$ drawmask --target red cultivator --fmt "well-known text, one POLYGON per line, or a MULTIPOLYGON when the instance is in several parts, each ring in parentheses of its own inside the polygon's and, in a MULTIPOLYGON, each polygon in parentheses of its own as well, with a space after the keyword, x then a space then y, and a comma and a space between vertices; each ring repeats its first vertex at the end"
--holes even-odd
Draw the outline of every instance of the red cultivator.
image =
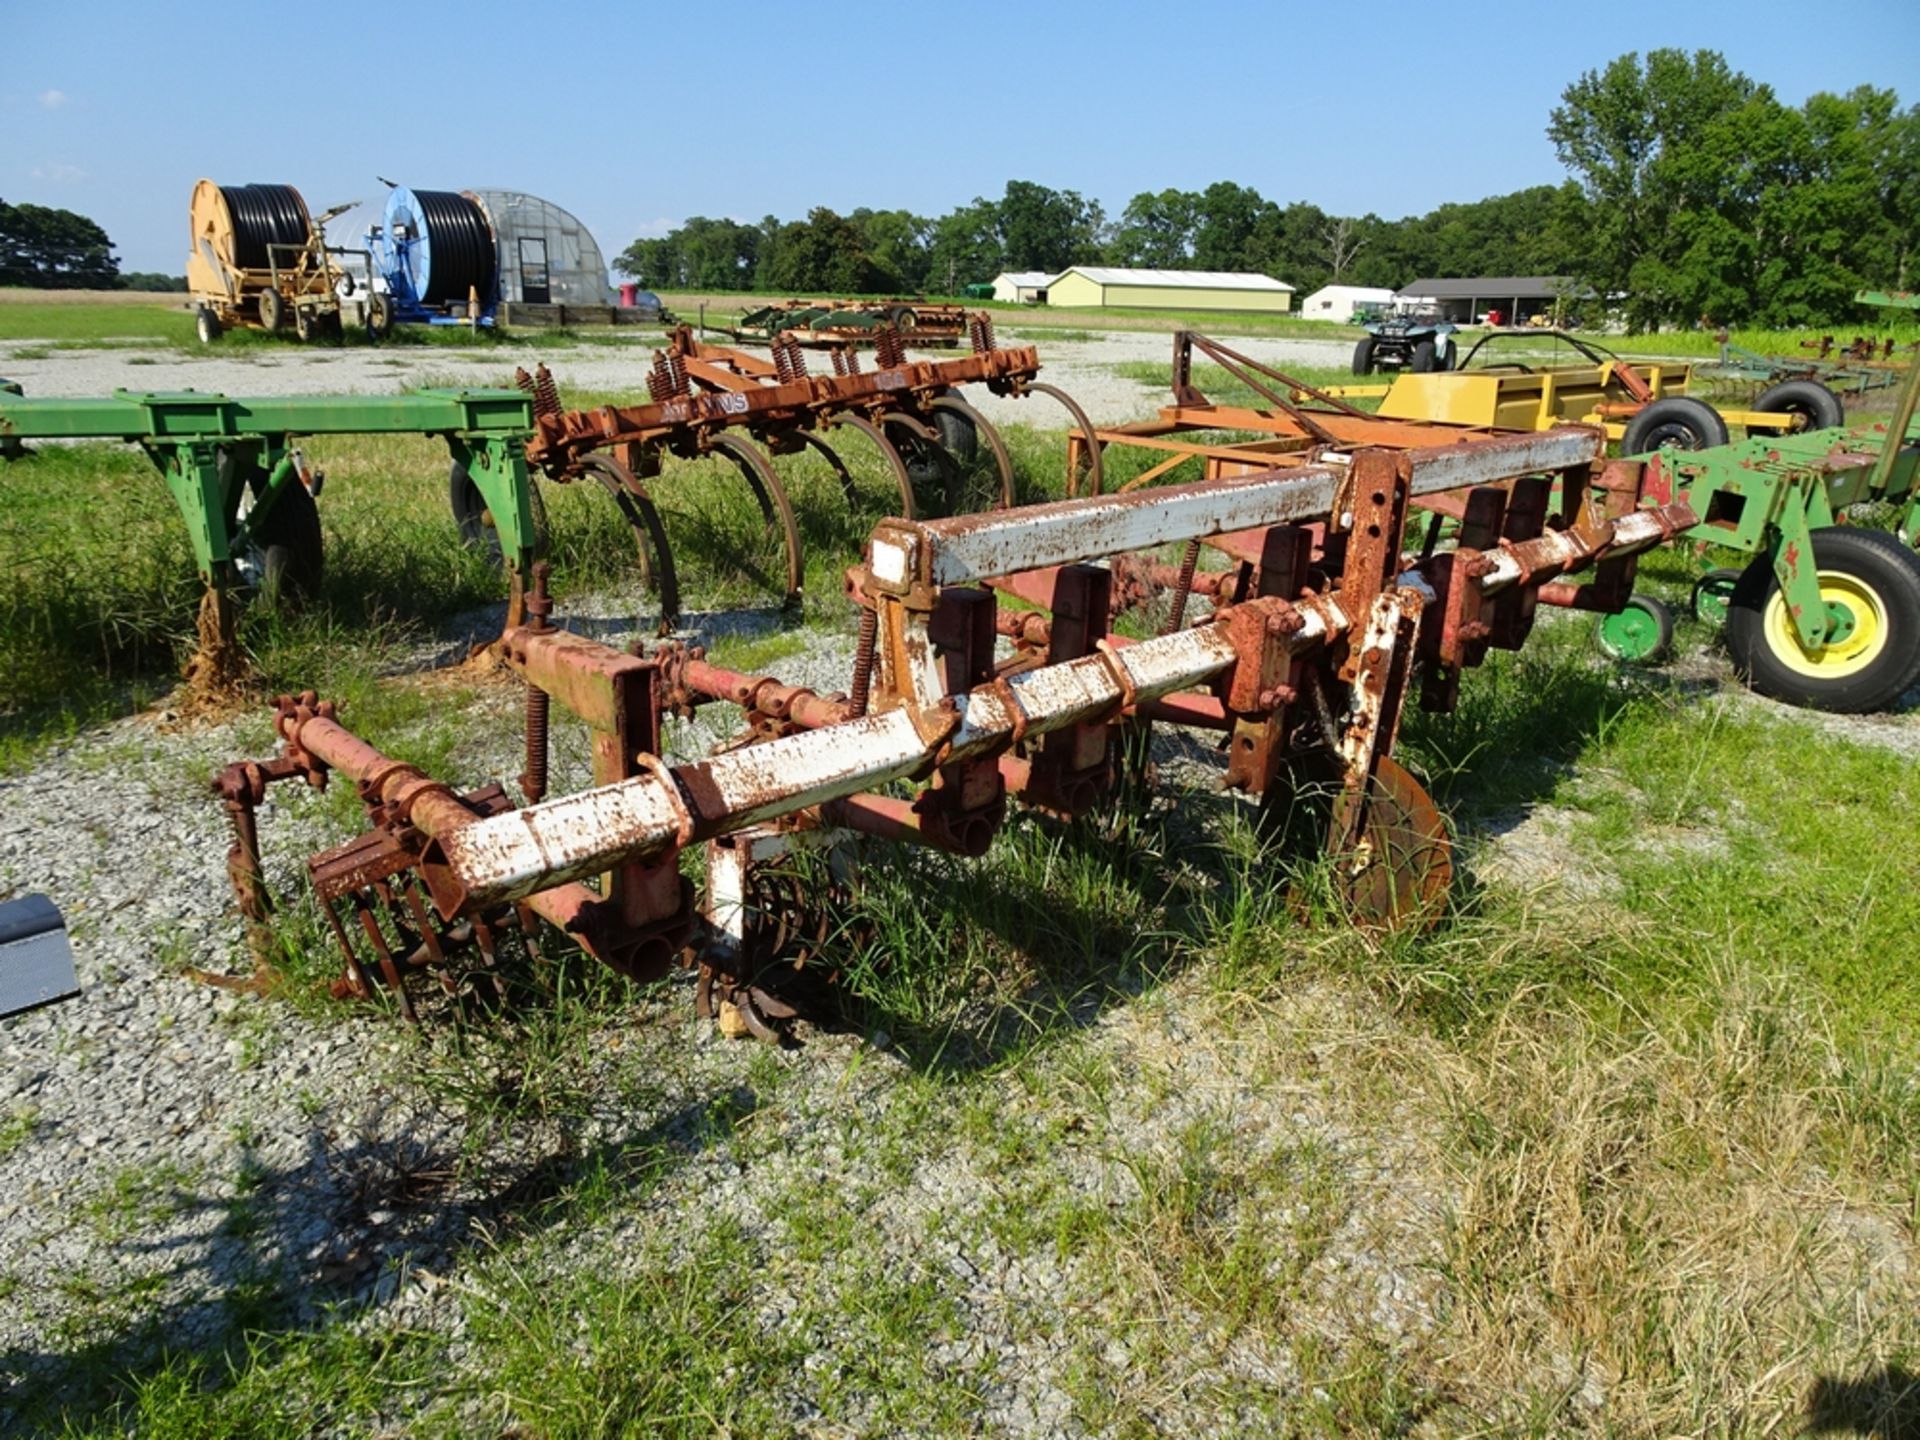
MULTIPOLYGON (((1630 591, 1636 555, 1695 519, 1683 504, 1639 510, 1641 465, 1604 461, 1600 432, 1580 428, 1399 451, 1381 449, 1227 479, 938 520, 885 521, 847 578, 863 627, 844 696, 722 670, 676 645, 632 655, 550 626, 543 585, 502 651, 528 687, 525 805, 513 808, 497 785, 462 794, 356 739, 312 695, 277 702, 278 756, 225 770, 217 784, 236 822, 231 874, 248 917, 268 918, 252 811, 269 782, 298 777, 318 786, 335 770, 357 784, 372 831, 308 864, 346 956, 345 993, 385 982, 405 997, 411 973, 426 972, 455 992, 498 972, 504 936, 551 926, 623 974, 646 978, 681 962, 701 967, 703 1001, 770 1035, 792 1007, 779 982, 825 933, 812 914, 821 890, 787 883, 796 846, 851 857, 860 837, 980 856, 1015 801, 1057 816, 1083 815, 1115 786, 1123 737, 1157 724, 1200 728, 1225 737, 1225 785, 1275 806, 1316 780, 1332 782, 1322 839, 1355 922, 1383 927, 1432 920, 1452 875, 1445 827, 1419 782, 1392 758, 1404 703, 1451 709, 1462 670, 1527 639, 1538 601, 1617 607, 1630 591), (1170 570, 1180 613, 1201 593, 1190 558, 1201 543, 1222 547, 1233 566, 1209 583, 1207 613, 1142 640, 1113 634, 1112 618, 1154 583, 1154 549, 1183 545, 1186 562, 1170 570), (709 702, 739 706, 747 723, 740 743, 702 761, 670 766, 659 759, 666 717, 709 702), (592 730, 595 787, 546 797, 547 714, 553 698, 592 730), (1461 517, 1455 548, 1405 553, 1401 536, 1416 505, 1461 517), (705 843, 705 895, 697 902, 681 876, 680 855, 705 843)), ((593 432, 574 417, 550 418, 541 440, 551 458, 593 432)), ((629 434, 617 411, 601 434, 629 434)))
POLYGON ((846 464, 824 437, 840 427, 861 434, 880 452, 897 492, 887 503, 901 515, 966 513, 1014 503, 1014 467, 1002 435, 959 393, 962 385, 981 384, 996 396, 1052 395, 1083 428, 1087 417, 1065 393, 1036 379, 1041 365, 1033 347, 998 348, 987 316, 975 314, 968 323, 972 354, 935 360, 909 361, 897 332, 877 330, 874 369, 862 371, 857 351, 835 349, 832 375, 810 375, 805 351, 788 335, 775 338, 770 359, 696 340, 688 326, 673 331, 667 350, 656 352, 648 380, 650 404, 565 412, 545 371, 522 382, 534 394, 536 433, 528 448, 528 460, 556 482, 591 477, 608 487, 636 532, 643 565, 669 618, 679 610, 678 584, 665 525, 648 482, 658 483, 664 457, 721 457, 738 467, 751 491, 758 522, 754 535, 741 538, 736 568, 762 576, 789 606, 799 601, 804 566, 794 509, 772 459, 810 449, 831 465, 850 505, 855 504, 854 480, 846 464))

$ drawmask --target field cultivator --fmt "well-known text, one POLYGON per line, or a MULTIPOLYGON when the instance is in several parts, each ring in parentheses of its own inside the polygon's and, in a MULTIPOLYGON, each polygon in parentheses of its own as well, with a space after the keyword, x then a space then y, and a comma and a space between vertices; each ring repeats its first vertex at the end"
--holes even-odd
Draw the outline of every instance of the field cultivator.
POLYGON ((833 374, 810 374, 805 352, 787 336, 775 341, 770 359, 697 340, 688 326, 677 327, 647 374, 649 404, 566 411, 545 371, 523 380, 533 393, 535 430, 527 457, 548 478, 563 483, 590 477, 607 486, 626 514, 667 618, 678 613, 677 579, 658 505, 647 484, 661 475, 663 458, 724 457, 742 472, 761 518, 762 532, 746 542, 739 569, 763 572, 788 606, 799 603, 804 565, 795 513, 772 458, 812 449, 832 467, 850 505, 856 504, 853 478, 843 459, 822 437, 840 427, 860 433, 878 449, 894 481, 896 513, 909 520, 924 512, 955 514, 1014 504, 1015 478, 1011 455, 999 431, 959 393, 961 385, 981 384, 997 396, 1050 395, 1083 427, 1086 415, 1062 390, 1037 380, 1041 364, 1033 347, 999 348, 987 317, 978 314, 970 323, 971 354, 933 360, 908 360, 898 336, 882 331, 873 369, 864 371, 854 350, 833 351, 833 374), (976 464, 983 446, 991 465, 976 464))
POLYGON ((1156 452, 1166 457, 1119 487, 1123 492, 1163 482, 1195 462, 1202 478, 1219 478, 1280 466, 1312 464, 1367 448, 1414 449, 1459 441, 1482 440, 1500 432, 1488 426, 1385 419, 1352 404, 1334 391, 1315 387, 1199 333, 1185 330, 1174 333, 1171 372, 1172 403, 1161 407, 1153 419, 1100 428, 1081 423, 1068 437, 1068 494, 1103 493, 1105 451, 1115 446, 1156 452), (1193 383, 1195 353, 1224 370, 1229 378, 1267 402, 1265 406, 1215 403, 1193 383))
POLYGON ((830 694, 719 668, 676 644, 627 653, 553 626, 541 569, 525 621, 503 637, 502 655, 527 685, 526 757, 518 808, 497 784, 463 793, 369 746, 312 694, 276 701, 277 755, 227 767, 214 786, 235 823, 229 874, 265 961, 272 959, 255 809, 274 781, 350 778, 365 806, 370 833, 312 857, 307 868, 346 958, 338 994, 390 988, 411 1016, 410 978, 427 977, 457 996, 498 986, 507 936, 551 926, 622 974, 644 979, 683 963, 700 967, 700 1004, 770 1038, 795 1009, 791 984, 832 931, 819 909, 858 878, 858 842, 907 844, 972 858, 984 854, 1014 800, 1056 819, 1088 814, 1119 784, 1127 745, 1157 722, 1219 737, 1228 787, 1258 799, 1270 816, 1298 816, 1294 799, 1323 794, 1318 830, 1344 904, 1361 926, 1419 925, 1437 917, 1453 873, 1445 824, 1419 782, 1393 758, 1404 704, 1451 709, 1462 671, 1526 641, 1538 603, 1617 608, 1631 591, 1636 554, 1695 522, 1684 503, 1642 509, 1640 462, 1604 462, 1599 432, 1576 428, 1423 448, 1329 453, 1316 462, 1120 496, 1088 497, 978 515, 881 522, 846 580, 861 626, 846 693, 830 694), (1112 630, 1167 546, 1191 559, 1203 542, 1222 547, 1236 563, 1204 614, 1135 640, 1112 630), (671 766, 660 757, 667 719, 713 702, 740 708, 744 733, 705 759, 671 766), (591 729, 594 788, 548 797, 548 734, 554 699, 591 729), (1403 551, 1402 534, 1416 505, 1460 517, 1456 546, 1403 551), (704 895, 696 902, 680 860, 693 845, 706 846, 704 895), (809 855, 831 881, 796 879, 809 855))
POLYGON ((733 339, 766 345, 784 337, 788 342, 815 349, 848 349, 879 344, 883 330, 915 348, 955 348, 966 338, 971 319, 964 306, 897 297, 890 299, 828 300, 790 300, 760 307, 741 315, 733 327, 706 326, 733 339))
POLYGON ((456 515, 464 491, 475 496, 468 509, 483 513, 514 584, 508 624, 519 624, 524 579, 540 542, 525 449, 533 427, 530 399, 517 390, 435 389, 393 397, 336 396, 235 398, 200 392, 142 393, 120 390, 110 399, 0 396, 0 444, 36 439, 96 439, 138 444, 161 473, 187 526, 197 567, 206 588, 199 623, 200 651, 191 673, 202 683, 220 684, 235 677, 241 663, 235 628, 237 598, 260 589, 310 594, 318 589, 324 561, 317 502, 324 478, 298 448, 302 438, 356 434, 434 434, 444 439, 451 457, 456 515))
MULTIPOLYGON (((1682 499, 1700 519, 1679 537, 1704 555, 1730 550, 1754 557, 1743 568, 1712 568, 1693 587, 1692 605, 1697 618, 1721 625, 1736 672, 1761 693, 1798 705, 1849 712, 1884 710, 1920 682, 1920 427, 1914 422, 1920 367, 1915 366, 1891 421, 1744 441, 1700 451, 1663 450, 1648 460, 1643 490, 1651 503, 1682 499), (1883 511, 1892 531, 1847 521, 1883 511)), ((1622 659, 1652 659, 1669 646, 1673 623, 1670 610, 1652 596, 1635 596, 1619 617, 1600 621, 1601 646, 1622 659)))

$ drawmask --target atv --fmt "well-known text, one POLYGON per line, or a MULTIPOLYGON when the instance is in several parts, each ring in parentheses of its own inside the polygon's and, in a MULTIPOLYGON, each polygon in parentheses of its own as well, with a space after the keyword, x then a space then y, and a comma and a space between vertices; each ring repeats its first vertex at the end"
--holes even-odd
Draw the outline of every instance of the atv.
POLYGON ((1355 346, 1352 363, 1353 374, 1366 375, 1379 370, 1409 370, 1416 373, 1450 370, 1455 363, 1456 346, 1452 336, 1458 328, 1430 312, 1384 312, 1362 321, 1367 333, 1355 346))

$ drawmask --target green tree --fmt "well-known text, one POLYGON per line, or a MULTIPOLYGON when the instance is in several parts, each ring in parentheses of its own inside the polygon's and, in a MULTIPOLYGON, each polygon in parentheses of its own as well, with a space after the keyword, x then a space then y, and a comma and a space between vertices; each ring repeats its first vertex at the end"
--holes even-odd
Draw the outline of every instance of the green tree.
POLYGON ((826 207, 816 207, 804 222, 791 222, 780 226, 764 249, 755 281, 760 289, 824 296, 878 293, 889 289, 888 276, 866 251, 859 227, 826 207))
POLYGON ((928 250, 928 289, 940 294, 959 294, 966 284, 987 282, 1010 267, 1000 239, 999 206, 993 201, 977 196, 971 203, 959 207, 931 223, 928 250))
MULTIPOLYGON (((1253 189, 1225 180, 1213 183, 1196 198, 1194 210, 1193 259, 1196 268, 1223 271, 1261 270, 1256 243, 1261 225, 1279 214, 1279 208, 1253 189)), ((1274 275, 1293 284, 1288 275, 1274 275)))
POLYGON ((1170 188, 1157 192, 1143 192, 1134 196, 1124 210, 1108 246, 1108 256, 1117 264, 1166 268, 1182 267, 1191 259, 1199 198, 1195 193, 1170 188))
POLYGON ((45 288, 116 288, 119 270, 109 237, 95 222, 72 211, 30 204, 10 205, 0 199, 0 285, 45 288))
POLYGON ((1105 216, 1097 202, 1086 201, 1075 191, 1056 191, 1033 182, 1009 181, 997 208, 998 229, 1004 265, 1008 269, 1058 272, 1073 264, 1098 259, 1105 216))

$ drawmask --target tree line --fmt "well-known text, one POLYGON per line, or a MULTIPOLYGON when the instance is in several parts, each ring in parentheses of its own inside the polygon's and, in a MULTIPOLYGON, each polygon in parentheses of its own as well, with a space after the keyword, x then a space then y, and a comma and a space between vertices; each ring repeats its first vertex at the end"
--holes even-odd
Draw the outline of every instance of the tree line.
POLYGON ((1005 270, 1058 272, 1075 263, 1265 272, 1308 293, 1329 282, 1397 288, 1423 276, 1567 275, 1591 310, 1618 313, 1635 329, 1702 323, 1780 327, 1863 318, 1851 298, 1860 287, 1909 288, 1920 226, 1920 106, 1902 109, 1895 92, 1864 87, 1790 106, 1712 51, 1626 54, 1567 86, 1546 127, 1568 179, 1398 219, 1333 214, 1301 199, 1282 204, 1234 181, 1136 194, 1117 217, 1078 193, 1015 179, 998 198, 978 197, 935 219, 900 210, 814 208, 804 220, 693 218, 663 237, 637 239, 614 260, 615 268, 657 289, 720 291, 956 294, 1005 270))

